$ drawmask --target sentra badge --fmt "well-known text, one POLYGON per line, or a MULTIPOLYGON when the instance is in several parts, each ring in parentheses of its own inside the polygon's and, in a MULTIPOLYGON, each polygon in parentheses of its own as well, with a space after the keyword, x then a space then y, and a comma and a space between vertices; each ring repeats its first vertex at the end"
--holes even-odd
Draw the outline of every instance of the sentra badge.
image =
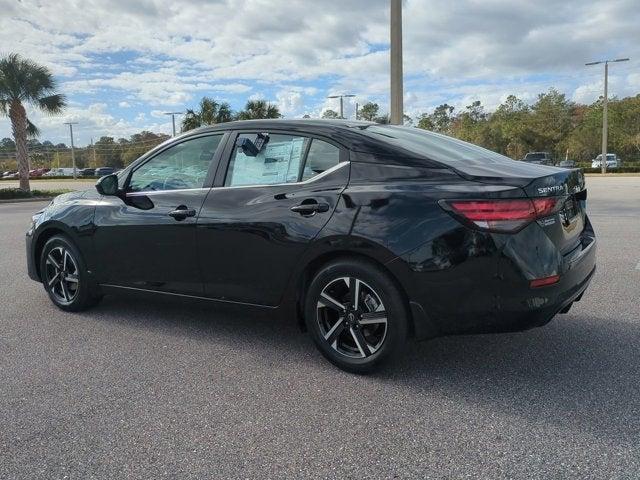
POLYGON ((554 186, 544 187, 538 188, 538 194, 542 195, 546 195, 548 194, 564 192, 566 188, 562 185, 556 185, 554 186))

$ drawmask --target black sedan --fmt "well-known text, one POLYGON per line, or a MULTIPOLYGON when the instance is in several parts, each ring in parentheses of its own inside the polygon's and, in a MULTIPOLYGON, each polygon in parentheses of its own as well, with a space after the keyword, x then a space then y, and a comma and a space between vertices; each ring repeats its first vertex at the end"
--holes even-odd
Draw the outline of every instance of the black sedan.
POLYGON ((423 339, 452 334, 516 331, 544 325, 581 298, 595 271, 595 235, 586 212, 586 190, 582 171, 518 162, 482 148, 421 129, 345 121, 266 120, 236 122, 195 130, 159 145, 119 173, 100 178, 94 190, 61 195, 34 217, 26 239, 29 277, 42 283, 51 300, 63 310, 78 311, 96 304, 103 295, 124 290, 250 306, 286 313, 308 330, 323 355, 343 369, 362 373, 401 352, 407 337, 423 339))

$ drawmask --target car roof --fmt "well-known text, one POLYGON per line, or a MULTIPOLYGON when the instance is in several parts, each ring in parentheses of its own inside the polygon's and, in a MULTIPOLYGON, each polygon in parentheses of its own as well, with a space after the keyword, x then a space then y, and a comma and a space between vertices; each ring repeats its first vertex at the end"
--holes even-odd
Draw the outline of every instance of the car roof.
MULTIPOLYGON (((222 132, 232 130, 284 130, 290 132, 304 134, 313 134, 326 137, 353 151, 381 156, 396 156, 400 154, 407 156, 407 152, 403 152, 401 148, 393 145, 383 139, 376 139, 362 133, 370 126, 383 127, 398 127, 364 121, 333 119, 261 119, 259 120, 244 120, 229 122, 198 128, 185 133, 178 138, 210 132, 222 132)), ((414 151, 411 157, 416 158, 427 159, 426 155, 416 155, 414 151)))

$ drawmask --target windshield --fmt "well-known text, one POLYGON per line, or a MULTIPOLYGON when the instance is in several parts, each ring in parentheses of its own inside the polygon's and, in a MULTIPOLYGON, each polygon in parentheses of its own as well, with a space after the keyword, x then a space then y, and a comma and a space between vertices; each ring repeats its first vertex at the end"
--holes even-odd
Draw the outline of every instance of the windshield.
POLYGON ((542 160, 546 158, 546 154, 544 153, 527 153, 525 156, 525 160, 542 160))

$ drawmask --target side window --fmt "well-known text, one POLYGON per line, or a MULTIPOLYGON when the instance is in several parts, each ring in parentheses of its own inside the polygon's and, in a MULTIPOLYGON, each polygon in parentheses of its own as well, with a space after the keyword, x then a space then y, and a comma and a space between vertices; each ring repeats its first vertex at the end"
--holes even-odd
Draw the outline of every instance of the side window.
POLYGON ((184 141, 163 151, 133 171, 127 191, 136 192, 202 188, 214 155, 221 141, 223 135, 212 135, 184 141))
POLYGON ((302 177, 303 181, 323 172, 338 164, 340 157, 340 150, 333 145, 317 139, 313 139, 309 149, 302 177))
MULTIPOLYGON (((302 160, 310 140, 306 137, 289 135, 271 134, 266 142, 255 156, 245 155, 241 147, 236 147, 230 162, 225 180, 225 186, 254 185, 264 185, 297 182, 300 174, 302 160)), ((238 137, 238 143, 245 139, 253 141, 257 140, 258 134, 243 134, 238 137)))

